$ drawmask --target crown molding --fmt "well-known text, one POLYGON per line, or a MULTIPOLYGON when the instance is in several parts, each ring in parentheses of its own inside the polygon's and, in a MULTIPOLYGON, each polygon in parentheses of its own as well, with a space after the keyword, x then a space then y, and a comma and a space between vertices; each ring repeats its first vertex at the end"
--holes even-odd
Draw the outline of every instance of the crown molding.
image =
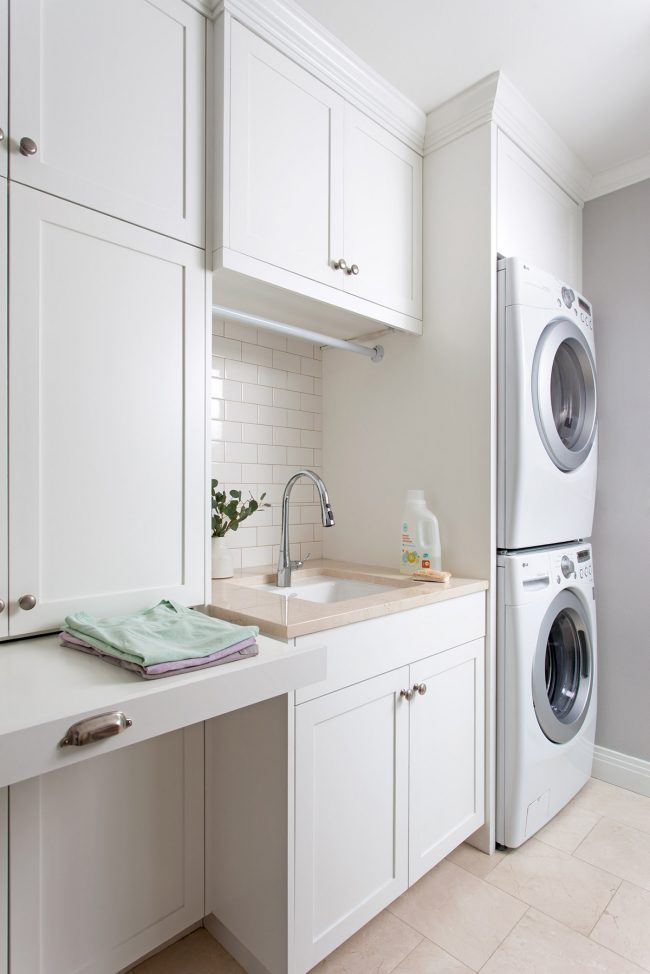
POLYGON ((589 170, 505 76, 502 72, 495 72, 428 113, 425 140, 425 155, 435 151, 486 123, 494 123, 503 131, 578 203, 583 203, 587 196, 592 177, 589 170))
POLYGON ((598 173, 593 176, 587 197, 587 201, 610 193, 650 178, 650 153, 645 155, 598 173))
POLYGON ((423 149, 426 118, 425 113, 386 81, 293 0, 201 0, 210 10, 210 16, 215 18, 225 13, 240 22, 266 40, 366 114, 373 118, 411 147, 421 153, 423 149))

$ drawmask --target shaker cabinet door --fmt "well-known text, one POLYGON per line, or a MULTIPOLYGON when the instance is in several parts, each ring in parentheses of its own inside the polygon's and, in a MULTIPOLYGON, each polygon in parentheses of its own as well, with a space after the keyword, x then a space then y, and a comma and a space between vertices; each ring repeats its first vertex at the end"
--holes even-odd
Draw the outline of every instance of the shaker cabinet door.
POLYGON ((231 96, 229 129, 230 149, 228 160, 230 187, 229 228, 225 243, 233 250, 319 282, 341 288, 341 273, 331 268, 331 260, 340 257, 341 166, 343 113, 343 99, 299 66, 237 22, 231 22, 230 73, 231 96))
POLYGON ((479 639, 416 663, 410 667, 412 685, 425 688, 425 693, 415 692, 410 707, 410 751, 409 884, 415 882, 484 823, 484 641, 479 639))
POLYGON ((10 974, 114 974, 203 918, 203 724, 197 724, 10 786, 10 974))
POLYGON ((128 613, 169 597, 188 605, 204 602, 205 498, 205 276, 202 253, 194 248, 12 182, 10 194, 9 473, 10 568, 9 631, 12 636, 60 627, 68 612, 84 610, 100 615, 128 613))
POLYGON ((400 689, 408 686, 408 667, 397 670, 296 707, 295 895, 297 969, 307 971, 402 893, 407 887, 408 727, 408 702, 399 696, 400 689))
MULTIPOLYGON (((8 583, 8 500, 7 435, 7 286, 7 180, 0 176, 0 606, 0 638, 8 636, 8 616, 7 605, 9 600, 8 583)), ((0 964, 0 974, 4 973, 0 964)))
POLYGON ((205 19, 181 0, 28 0, 11 0, 11 35, 10 84, 11 132, 10 177, 30 186, 202 247, 204 242, 205 19))
POLYGON ((343 278, 347 290, 371 302, 420 319, 422 315, 422 157, 351 105, 345 105, 344 197, 344 256, 351 269, 358 268, 358 273, 345 274, 343 278))

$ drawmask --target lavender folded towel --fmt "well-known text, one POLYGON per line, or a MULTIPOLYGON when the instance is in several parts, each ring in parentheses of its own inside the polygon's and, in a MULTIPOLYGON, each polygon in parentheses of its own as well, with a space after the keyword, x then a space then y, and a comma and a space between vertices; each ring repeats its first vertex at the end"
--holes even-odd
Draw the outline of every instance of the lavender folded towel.
POLYGON ((98 657, 120 667, 137 673, 145 679, 154 679, 223 664, 239 659, 249 658, 258 654, 259 649, 253 636, 244 639, 230 646, 205 656, 148 665, 144 665, 111 655, 65 631, 60 634, 61 644, 98 657))

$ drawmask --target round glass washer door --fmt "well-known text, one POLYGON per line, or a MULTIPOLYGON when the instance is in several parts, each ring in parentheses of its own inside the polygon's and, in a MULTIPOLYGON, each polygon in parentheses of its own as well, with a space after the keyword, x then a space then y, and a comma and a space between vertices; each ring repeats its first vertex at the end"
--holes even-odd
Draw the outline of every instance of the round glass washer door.
POLYGON ((596 376, 594 359, 585 337, 576 324, 564 317, 550 321, 540 336, 533 361, 532 390, 534 413, 539 433, 546 450, 554 464, 561 470, 567 472, 578 468, 588 457, 596 435, 596 376))
POLYGON ((546 737, 555 744, 566 744, 578 733, 586 718, 592 696, 594 669, 591 629, 585 618, 585 610, 577 596, 569 590, 564 590, 557 595, 546 612, 541 625, 533 664, 532 681, 533 704, 538 722, 546 737))

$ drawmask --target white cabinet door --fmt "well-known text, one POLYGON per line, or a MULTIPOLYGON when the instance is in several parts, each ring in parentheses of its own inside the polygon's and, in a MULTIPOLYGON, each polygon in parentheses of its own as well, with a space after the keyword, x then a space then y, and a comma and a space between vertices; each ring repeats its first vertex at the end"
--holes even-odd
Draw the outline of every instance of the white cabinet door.
POLYGON ((295 891, 296 960, 298 969, 306 972, 405 890, 407 885, 408 723, 409 704, 399 696, 400 689, 408 686, 408 667, 397 670, 296 707, 295 891))
POLYGON ((11 0, 11 139, 10 174, 12 179, 202 247, 204 242, 205 19, 181 0, 11 0), (24 136, 36 142, 36 155, 22 156, 18 145, 24 136))
POLYGON ((417 318, 422 318, 422 157, 352 106, 345 106, 344 197, 344 258, 349 266, 357 265, 359 274, 343 274, 345 289, 367 300, 417 318))
POLYGON ((8 585, 8 528, 7 524, 8 510, 7 453, 7 261, 7 181, 0 177, 0 599, 3 607, 0 613, 0 637, 6 637, 8 633, 8 616, 7 605, 9 600, 8 585))
POLYGON ((577 287, 581 285, 581 236, 582 208, 570 197, 534 162, 500 130, 498 134, 497 185, 497 250, 504 256, 517 256, 577 287))
POLYGON ((198 249, 13 183, 10 189, 10 310, 9 361, 10 635, 57 628, 70 611, 85 610, 102 615, 133 611, 167 597, 189 605, 204 602, 205 546, 205 257, 198 249), (19 607, 20 597, 33 594, 37 605, 29 612, 19 607))
POLYGON ((484 818, 484 643, 481 639, 436 655, 411 666, 411 683, 427 685, 424 695, 416 692, 410 704, 410 739, 409 884, 413 884, 481 825, 484 818))
POLYGON ((8 879, 9 875, 8 862, 8 787, 0 788, 0 974, 8 974, 8 930, 9 900, 8 879))
POLYGON ((114 974, 203 917, 203 724, 197 724, 10 787, 10 971, 14 974, 114 974))
POLYGON ((340 289, 340 274, 331 267, 332 258, 342 257, 340 228, 343 100, 314 77, 237 22, 232 22, 230 57, 230 149, 228 162, 230 183, 229 232, 225 232, 227 246, 238 252, 340 289))

